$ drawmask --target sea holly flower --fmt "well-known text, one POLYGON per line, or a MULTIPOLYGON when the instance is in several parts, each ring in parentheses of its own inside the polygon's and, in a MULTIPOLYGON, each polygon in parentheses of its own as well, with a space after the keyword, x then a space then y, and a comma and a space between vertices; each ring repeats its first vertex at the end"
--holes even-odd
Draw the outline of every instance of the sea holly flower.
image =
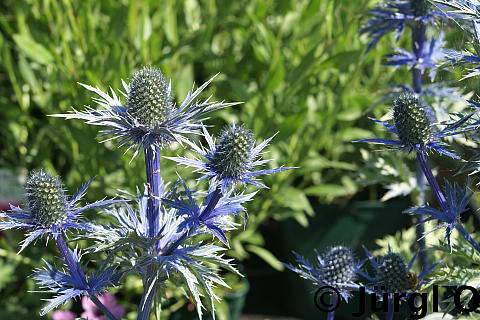
POLYGON ((88 107, 83 111, 74 110, 69 114, 57 114, 53 116, 69 119, 80 119, 89 124, 107 127, 100 137, 109 136, 105 141, 116 139, 120 146, 128 146, 127 150, 135 148, 134 158, 141 147, 145 149, 153 148, 157 149, 167 145, 172 141, 182 142, 186 140, 185 135, 195 133, 200 127, 200 122, 205 119, 205 114, 225 107, 232 106, 239 103, 212 102, 208 99, 202 102, 193 102, 198 96, 213 80, 215 76, 194 91, 190 91, 183 102, 177 106, 173 101, 171 94, 171 85, 159 69, 151 67, 145 67, 134 73, 129 84, 123 82, 125 92, 120 92, 126 100, 123 104, 120 98, 111 89, 111 95, 88 85, 80 84, 87 89, 97 94, 99 98, 92 99, 104 109, 98 110, 88 107))
POLYGON ((273 169, 259 170, 254 169, 258 166, 263 165, 271 161, 273 159, 263 160, 257 159, 263 150, 274 136, 271 137, 256 146, 253 133, 242 125, 238 126, 233 123, 224 128, 216 142, 214 141, 205 128, 203 128, 204 135, 208 144, 208 149, 191 143, 188 143, 195 151, 205 159, 191 159, 179 157, 167 157, 167 158, 191 167, 197 168, 204 175, 198 180, 208 179, 212 179, 214 184, 219 186, 222 194, 226 194, 229 187, 234 186, 240 183, 244 185, 249 184, 262 188, 266 188, 266 186, 256 180, 256 176, 269 174, 283 171, 292 168, 288 167, 282 167, 273 169))
POLYGON ((443 47, 445 43, 443 31, 436 39, 432 38, 430 42, 425 42, 419 53, 415 53, 399 48, 394 49, 397 53, 386 55, 387 61, 384 65, 389 65, 397 67, 406 65, 413 69, 414 68, 419 69, 422 74, 428 69, 430 69, 429 75, 432 81, 435 77, 437 69, 437 65, 443 61, 445 54, 443 47))
MULTIPOLYGON (((92 300, 85 296, 81 300, 84 311, 80 316, 89 320, 104 320, 104 315, 101 309, 98 308, 96 304, 92 302, 92 300)), ((108 292, 103 293, 97 296, 97 297, 103 304, 106 307, 118 318, 121 318, 125 313, 125 307, 118 305, 116 299, 114 295, 108 292)))
POLYGON ((23 241, 20 252, 33 241, 45 235, 54 239, 65 232, 71 229, 80 230, 86 230, 90 229, 90 225, 82 220, 81 213, 90 209, 106 207, 123 200, 101 200, 85 206, 79 207, 78 203, 85 194, 86 190, 93 179, 86 183, 73 197, 69 198, 65 193, 65 188, 59 177, 42 170, 32 172, 26 183, 26 205, 24 209, 10 204, 11 212, 0 212, 0 218, 6 218, 7 220, 0 223, 0 230, 25 228, 29 228, 30 232, 23 241))
POLYGON ((370 40, 366 51, 366 55, 380 39, 389 32, 394 31, 397 41, 403 32, 406 26, 411 26, 418 21, 425 23, 434 23, 437 18, 445 15, 438 6, 431 5, 428 0, 387 0, 369 12, 374 15, 360 31, 369 35, 370 40))
POLYGON ((389 146, 395 150, 401 150, 406 149, 410 152, 414 150, 418 152, 424 153, 428 150, 433 150, 455 159, 461 159, 460 157, 446 149, 446 144, 438 140, 442 138, 455 135, 475 130, 470 126, 464 126, 473 114, 470 114, 461 118, 453 123, 447 125, 442 130, 438 130, 432 122, 428 110, 413 93, 406 91, 399 96, 393 103, 393 125, 372 118, 372 120, 384 126, 390 132, 394 133, 399 139, 381 139, 379 138, 359 140, 355 142, 367 142, 389 146))
POLYGON ((426 233, 427 234, 437 229, 445 227, 446 229, 445 239, 446 239, 451 249, 452 245, 450 241, 451 233, 455 229, 480 252, 480 247, 462 226, 460 219, 461 214, 465 211, 474 193, 469 191, 466 184, 463 188, 455 184, 453 186, 445 179, 445 200, 446 208, 438 210, 428 206, 417 206, 407 209, 405 213, 422 216, 426 217, 418 223, 423 223, 434 220, 438 220, 439 222, 438 226, 426 233))
POLYGON ((372 285, 367 287, 368 291, 376 293, 381 300, 384 293, 388 294, 388 311, 385 319, 393 319, 394 305, 394 293, 406 293, 405 296, 399 295, 398 297, 404 300, 409 298, 411 294, 417 291, 422 285, 426 283, 426 277, 441 261, 435 263, 417 275, 411 270, 416 259, 418 252, 414 254, 412 258, 407 264, 404 258, 398 253, 392 252, 389 246, 387 253, 376 260, 365 247, 364 250, 374 270, 374 276, 369 275, 360 270, 358 273, 368 280, 372 285))
POLYGON ((318 262, 314 265, 310 264, 304 257, 294 252, 297 259, 298 266, 282 263, 285 267, 296 273, 303 278, 312 281, 314 285, 321 287, 324 286, 334 286, 346 302, 351 295, 350 291, 356 291, 361 287, 354 282, 357 280, 357 275, 363 262, 357 262, 353 254, 349 248, 341 245, 337 245, 328 249, 322 254, 316 253, 318 262))

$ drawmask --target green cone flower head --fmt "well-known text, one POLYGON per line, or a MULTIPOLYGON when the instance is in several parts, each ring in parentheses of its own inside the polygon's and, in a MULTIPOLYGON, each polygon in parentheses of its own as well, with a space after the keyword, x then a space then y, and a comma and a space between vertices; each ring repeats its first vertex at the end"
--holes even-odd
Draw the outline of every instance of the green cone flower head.
POLYGON ((64 191, 64 186, 60 180, 60 178, 40 170, 40 171, 32 173, 26 184, 26 194, 27 204, 30 210, 33 220, 39 225, 46 227, 48 227, 62 220, 67 213, 67 200, 64 191))
POLYGON ((248 166, 250 159, 252 150, 255 144, 254 134, 243 126, 236 126, 233 124, 226 127, 221 133, 216 143, 214 152, 211 159, 211 166, 214 171, 217 172, 220 178, 235 178, 241 176, 249 169, 248 166))
POLYGON ((355 280, 355 259, 350 249, 344 246, 339 245, 331 247, 323 256, 324 263, 323 276, 325 282, 333 285, 339 283, 347 283, 351 282, 355 280))
POLYGON ((141 124, 150 128, 154 128, 166 121, 173 110, 173 104, 170 92, 170 84, 159 69, 148 67, 144 67, 135 73, 130 82, 126 108, 128 113, 135 117, 141 124))
POLYGON ((401 255, 397 253, 389 252, 381 258, 378 264, 378 268, 377 273, 375 279, 378 285, 385 287, 385 292, 391 293, 400 292, 406 292, 409 286, 407 279, 407 265, 404 259, 401 255))
POLYGON ((406 92, 402 94, 394 101, 393 108, 394 123, 397 130, 399 139, 403 144, 408 146, 423 145, 432 137, 432 127, 427 112, 416 97, 411 92, 406 92))

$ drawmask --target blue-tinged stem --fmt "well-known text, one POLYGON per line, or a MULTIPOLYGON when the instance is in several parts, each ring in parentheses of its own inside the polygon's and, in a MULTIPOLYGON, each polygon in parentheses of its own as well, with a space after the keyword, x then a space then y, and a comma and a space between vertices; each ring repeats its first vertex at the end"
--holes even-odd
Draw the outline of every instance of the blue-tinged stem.
POLYGON ((152 149, 154 148, 149 146, 144 149, 146 169, 146 178, 147 184, 149 191, 149 197, 147 201, 147 218, 149 226, 149 237, 155 237, 159 230, 159 206, 161 179, 160 152, 159 148, 152 149))
MULTIPOLYGON (((159 231, 159 214, 161 178, 160 149, 152 146, 148 146, 144 148, 144 152, 146 168, 146 179, 149 192, 149 196, 147 200, 147 208, 148 234, 151 238, 156 237, 159 231)), ((145 320, 149 318, 151 308, 154 296, 155 296, 157 287, 156 284, 148 292, 148 280, 157 272, 157 268, 154 266, 149 266, 143 280, 144 290, 141 300, 139 311, 137 317, 138 320, 145 320)))
POLYGON ((457 230, 480 254, 480 246, 468 233, 460 223, 458 223, 454 226, 457 230))
POLYGON ((385 317, 385 320, 393 320, 394 312, 394 302, 392 298, 390 297, 388 301, 388 310, 385 317))
MULTIPOLYGON (((417 21, 412 28, 412 51, 419 60, 425 44, 426 36, 426 25, 421 21, 417 21)), ((419 259, 424 271, 427 269, 429 265, 428 256, 426 252, 426 241, 424 236, 425 230, 425 225, 416 223, 416 237, 420 248, 419 259)), ((425 204, 425 182, 421 167, 417 160, 416 173, 416 183, 420 193, 417 204, 421 206, 425 204)), ((416 94, 421 94, 422 90, 422 71, 416 66, 412 68, 412 85, 413 89, 416 94)))
POLYGON ((448 212, 448 206, 445 197, 442 192, 428 164, 427 160, 425 156, 425 152, 421 150, 416 152, 417 159, 422 169, 423 173, 424 173, 437 200, 441 208, 444 212, 448 212))
MULTIPOLYGON (((86 279, 86 277, 83 273, 80 268, 79 262, 75 259, 71 251, 67 245, 62 235, 58 235, 55 240, 58 249, 67 264, 69 271, 71 275, 81 287, 81 288, 88 291, 88 285, 86 279)), ((93 295, 89 296, 91 301, 95 303, 96 306, 111 320, 115 320, 117 319, 103 304, 100 300, 93 295)))
MULTIPOLYGON (((330 305, 332 306, 336 306, 338 301, 338 296, 335 294, 331 294, 330 297, 330 305)), ((335 309, 327 314, 327 320, 334 320, 335 316, 335 309)))
MULTIPOLYGON (((419 256, 419 260, 423 270, 427 270, 429 266, 429 261, 428 256, 426 250, 426 237, 424 236, 425 230, 425 225, 422 223, 416 223, 416 237, 418 240, 418 244, 420 249, 419 256)), ((419 160, 417 158, 416 165, 416 179, 417 187, 419 190, 419 194, 417 198, 417 205, 422 207, 425 203, 425 176, 423 173, 419 160)))
MULTIPOLYGON (((412 29, 412 51, 419 60, 425 44, 426 36, 426 25, 421 21, 416 21, 412 29)), ((422 74, 420 69, 416 65, 412 69, 413 89, 416 94, 421 94, 422 90, 422 74)))

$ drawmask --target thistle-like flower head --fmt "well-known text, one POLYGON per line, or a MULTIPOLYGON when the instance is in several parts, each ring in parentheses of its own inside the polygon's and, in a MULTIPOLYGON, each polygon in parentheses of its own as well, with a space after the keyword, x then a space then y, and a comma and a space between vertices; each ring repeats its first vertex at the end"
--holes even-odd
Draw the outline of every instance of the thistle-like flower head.
POLYGON ((408 146, 423 145, 432 137, 432 128, 429 117, 425 108, 419 101, 419 99, 409 92, 405 92, 396 99, 393 104, 393 118, 395 127, 396 127, 399 139, 403 144, 408 146))
POLYGON ((394 147, 391 149, 401 150, 406 149, 410 152, 414 150, 417 152, 425 152, 430 149, 455 159, 461 159, 460 157, 446 149, 446 144, 438 140, 441 138, 451 136, 475 130, 476 126, 468 123, 469 119, 473 116, 473 113, 464 116, 452 123, 442 124, 444 127, 441 131, 432 123, 428 108, 421 103, 417 97, 410 91, 406 91, 397 98, 393 104, 393 125, 371 118, 374 121, 382 125, 390 132, 394 133, 398 138, 398 140, 376 138, 359 140, 354 142, 366 142, 384 145, 394 147))
POLYGON ((384 287, 386 292, 390 293, 401 292, 406 292, 409 286, 407 279, 407 265, 404 258, 400 254, 392 252, 389 252, 379 259, 378 264, 378 268, 376 271, 375 280, 377 284, 384 287))
POLYGON ((405 259, 399 254, 391 251, 390 246, 387 253, 383 256, 377 259, 374 258, 366 248, 364 248, 366 254, 374 270, 374 278, 361 271, 357 272, 371 282, 372 288, 367 287, 367 291, 392 294, 397 293, 407 293, 407 297, 426 282, 424 279, 441 261, 436 262, 431 266, 417 275, 411 271, 412 268, 417 256, 418 252, 414 254, 412 258, 407 264, 405 259))
POLYGON ((170 84, 159 69, 149 67, 145 67, 133 74, 129 87, 126 106, 127 112, 131 114, 140 123, 150 128, 154 128, 164 123, 173 111, 174 105, 172 100, 170 84))
POLYGON ((69 229, 84 230, 90 229, 89 224, 81 220, 81 213, 92 208, 106 207, 121 200, 103 200, 81 207, 78 206, 78 202, 84 195, 89 185, 93 179, 84 185, 73 197, 69 198, 65 195, 65 189, 59 177, 42 170, 31 173, 26 185, 26 198, 27 200, 25 210, 10 204, 11 212, 0 212, 0 218, 4 218, 7 220, 0 223, 0 230, 25 228, 29 228, 30 232, 23 242, 20 252, 29 244, 36 239, 44 235, 51 236, 55 238, 63 232, 69 229))
POLYGON ((298 266, 282 263, 285 267, 296 273, 301 277, 311 281, 318 286, 332 286, 336 288, 342 297, 347 301, 350 296, 350 291, 355 291, 359 289, 359 285, 355 283, 358 273, 361 273, 360 269, 364 262, 357 262, 351 250, 347 246, 338 245, 328 249, 322 254, 316 252, 317 260, 317 265, 310 264, 304 257, 294 252, 298 262, 298 266))
POLYGON ((272 160, 261 160, 257 159, 263 150, 274 136, 257 145, 253 137, 253 133, 243 126, 237 126, 233 123, 225 128, 216 143, 204 127, 204 135, 208 144, 208 149, 189 143, 196 153, 202 156, 205 160, 197 159, 191 159, 176 157, 166 157, 182 164, 196 168, 204 174, 200 180, 208 178, 213 180, 215 184, 219 186, 223 194, 226 194, 230 185, 234 186, 239 183, 246 184, 251 184, 263 188, 267 187, 259 182, 254 177, 258 175, 264 175, 283 171, 291 168, 285 167, 263 170, 256 170, 255 167, 264 164, 272 160))
POLYGON ((243 125, 239 126, 232 125, 226 127, 221 133, 215 145, 215 149, 211 155, 211 160, 209 164, 210 169, 221 179, 237 179, 247 172, 251 153, 255 145, 255 140, 252 132, 244 127, 243 125))
POLYGON ((42 170, 34 172, 26 182, 26 191, 27 206, 31 215, 31 220, 40 226, 48 227, 62 221, 66 217, 67 209, 67 199, 64 193, 64 187, 58 176, 55 176, 42 170))
POLYGON ((66 114, 57 114, 53 116, 69 119, 80 119, 89 124, 107 127, 99 137, 110 137, 102 142, 116 139, 121 147, 127 145, 127 151, 133 147, 135 151, 133 157, 137 155, 141 147, 147 149, 152 147, 159 148, 166 146, 173 141, 183 142, 188 141, 186 135, 196 133, 201 127, 201 122, 206 119, 205 114, 226 107, 238 104, 239 103, 210 102, 209 98, 202 102, 194 101, 206 87, 215 77, 213 77, 197 89, 189 91, 182 104, 176 105, 173 101, 170 82, 165 78, 160 70, 152 67, 145 67, 134 73, 129 84, 122 82, 125 92, 121 92, 125 100, 124 104, 111 88, 111 95, 91 86, 82 84, 82 86, 100 96, 92 99, 104 109, 97 110, 87 107, 85 111, 78 111, 74 109, 72 113, 66 114))
POLYGON ((331 247, 323 256, 324 266, 324 270, 323 275, 325 283, 333 285, 340 283, 350 283, 356 279, 356 262, 353 254, 350 248, 340 245, 331 247))

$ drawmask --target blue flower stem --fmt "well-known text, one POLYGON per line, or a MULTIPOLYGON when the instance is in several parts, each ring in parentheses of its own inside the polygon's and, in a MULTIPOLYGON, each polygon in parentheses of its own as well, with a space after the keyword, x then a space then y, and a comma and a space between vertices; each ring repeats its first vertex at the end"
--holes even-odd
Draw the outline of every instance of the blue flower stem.
POLYGON ((149 226, 149 236, 153 238, 156 236, 159 230, 159 204, 161 180, 160 149, 152 146, 147 146, 144 150, 146 169, 146 178, 147 184, 149 191, 149 196, 147 202, 147 218, 149 226))
POLYGON ((385 317, 385 320, 393 320, 394 312, 394 302, 392 298, 390 297, 388 300, 388 310, 385 317))
MULTIPOLYGON (((419 261, 421 266, 423 270, 427 270, 429 266, 429 261, 426 249, 426 238, 424 234, 425 232, 425 225, 422 223, 416 223, 416 236, 419 248, 419 261)), ((419 190, 419 194, 417 198, 417 205, 422 207, 425 203, 425 176, 423 173, 419 160, 417 158, 416 165, 416 183, 419 190)), ((419 219, 416 216, 415 219, 419 219)))
MULTIPOLYGON (((146 146, 144 149, 145 162, 146 166, 146 178, 149 195, 147 201, 147 207, 148 235, 152 238, 156 237, 159 231, 159 214, 161 178, 160 149, 153 146, 146 146)), ((156 274, 158 267, 151 265, 147 269, 143 282, 144 288, 137 317, 137 319, 147 320, 149 317, 153 300, 156 294, 157 286, 156 282, 150 291, 144 289, 148 286, 148 280, 156 274)))
POLYGON ((90 300, 95 303, 95 304, 103 313, 105 317, 105 320, 117 320, 117 318, 107 309, 105 305, 103 305, 101 301, 94 295, 93 295, 89 297, 90 300))
MULTIPOLYGON (((84 290, 88 290, 88 285, 86 279, 86 277, 83 273, 80 268, 79 262, 75 259, 71 251, 67 245, 62 235, 61 234, 56 237, 55 241, 58 249, 67 264, 69 271, 71 275, 80 285, 84 290)), ((100 300, 93 295, 89 296, 89 297, 92 302, 111 320, 117 320, 117 319, 100 300)))
MULTIPOLYGON (((417 59, 421 59, 421 55, 425 44, 426 36, 426 24, 419 20, 414 23, 412 27, 412 51, 417 59)), ((413 66, 412 71, 413 89, 416 94, 421 94, 422 90, 422 72, 418 66, 413 66)))
MULTIPOLYGON (((420 60, 426 38, 426 25, 420 20, 415 22, 412 28, 412 51, 419 60, 420 60)), ((426 270, 429 265, 428 256, 426 251, 425 228, 424 224, 418 223, 416 225, 416 236, 420 250, 419 255, 419 260, 424 270, 426 270)), ((417 159, 416 174, 416 183, 420 193, 417 199, 418 205, 421 206, 425 204, 425 181, 419 161, 417 159)), ((414 66, 412 69, 412 86, 415 93, 419 95, 422 93, 422 72, 418 67, 414 66)))
POLYGON ((468 233, 460 223, 459 223, 455 225, 455 227, 457 230, 480 254, 480 246, 468 233))
MULTIPOLYGON (((330 305, 335 306, 337 305, 338 296, 336 294, 332 294, 331 296, 330 294, 330 305)), ((327 320, 334 320, 335 316, 335 310, 331 311, 327 314, 327 320)))
POLYGON ((448 210, 448 206, 445 197, 442 192, 428 164, 425 154, 424 150, 420 150, 416 152, 417 158, 423 172, 424 173, 437 200, 441 209, 445 212, 449 211, 448 210))

